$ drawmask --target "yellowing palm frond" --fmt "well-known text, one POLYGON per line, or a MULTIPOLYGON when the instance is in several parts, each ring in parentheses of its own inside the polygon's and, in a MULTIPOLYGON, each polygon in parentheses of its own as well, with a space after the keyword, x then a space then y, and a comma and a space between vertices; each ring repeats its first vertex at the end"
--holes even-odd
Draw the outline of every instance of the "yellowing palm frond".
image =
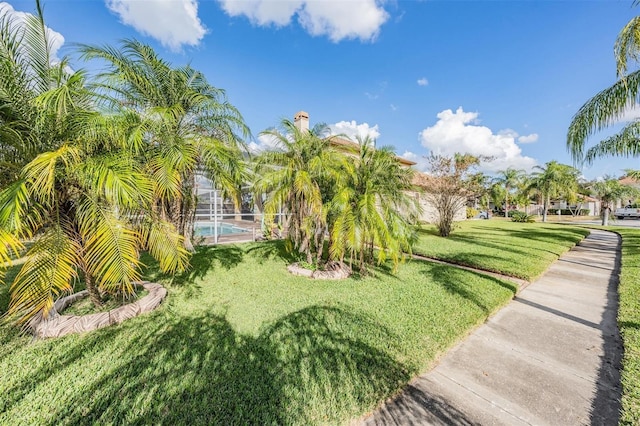
POLYGON ((9 315, 20 315, 20 322, 26 322, 40 313, 46 319, 53 308, 55 300, 61 295, 72 291, 71 281, 77 274, 75 266, 80 262, 81 248, 71 235, 69 231, 61 226, 52 226, 37 240, 26 255, 27 259, 10 287, 11 299, 9 306, 9 315))
POLYGON ((84 243, 84 263, 86 268, 96 279, 98 287, 110 293, 121 292, 129 294, 134 291, 132 282, 140 279, 138 268, 140 264, 138 248, 141 244, 138 233, 129 228, 125 221, 117 218, 115 212, 107 206, 102 205, 92 198, 86 198, 78 204, 77 218, 80 233, 84 243))

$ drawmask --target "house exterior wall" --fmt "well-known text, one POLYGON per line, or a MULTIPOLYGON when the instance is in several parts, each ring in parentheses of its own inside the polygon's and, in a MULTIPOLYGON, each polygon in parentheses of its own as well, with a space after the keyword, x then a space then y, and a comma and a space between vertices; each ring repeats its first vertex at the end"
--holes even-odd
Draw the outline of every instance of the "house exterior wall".
MULTIPOLYGON (((437 210, 433 204, 424 193, 414 192, 413 196, 417 198, 420 206, 423 210, 419 220, 422 222, 431 223, 435 223, 438 219, 439 216, 437 210)), ((462 207, 455 213, 454 218, 455 221, 459 221, 466 220, 466 204, 461 200, 462 207)))

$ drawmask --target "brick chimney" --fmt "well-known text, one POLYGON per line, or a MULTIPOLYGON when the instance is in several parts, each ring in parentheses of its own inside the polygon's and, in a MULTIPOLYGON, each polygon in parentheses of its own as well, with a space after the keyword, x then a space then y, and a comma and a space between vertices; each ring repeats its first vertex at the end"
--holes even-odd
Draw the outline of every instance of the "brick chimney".
POLYGON ((309 115, 308 113, 303 111, 298 111, 294 116, 294 125, 301 131, 308 131, 309 129, 309 115))

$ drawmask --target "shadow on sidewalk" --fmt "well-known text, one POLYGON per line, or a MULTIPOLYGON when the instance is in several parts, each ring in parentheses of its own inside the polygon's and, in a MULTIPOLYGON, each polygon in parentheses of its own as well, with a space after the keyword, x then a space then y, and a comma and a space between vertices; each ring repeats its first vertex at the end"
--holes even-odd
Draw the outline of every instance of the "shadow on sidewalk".
POLYGON ((601 361, 597 379, 597 390, 591 406, 590 425, 605 425, 618 424, 620 416, 621 402, 621 387, 620 378, 621 362, 623 354, 623 347, 617 324, 617 318, 619 301, 618 294, 619 277, 621 266, 620 238, 616 233, 617 243, 615 266, 607 287, 607 303, 599 327, 601 329, 604 342, 603 347, 604 354, 601 361))

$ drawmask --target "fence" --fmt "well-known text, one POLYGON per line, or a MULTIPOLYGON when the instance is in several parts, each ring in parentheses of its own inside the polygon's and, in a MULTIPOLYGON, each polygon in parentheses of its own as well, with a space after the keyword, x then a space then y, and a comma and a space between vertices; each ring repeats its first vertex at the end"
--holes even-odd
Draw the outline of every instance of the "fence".
POLYGON ((196 241, 215 244, 227 242, 254 241, 267 233, 273 236, 280 235, 284 216, 281 210, 272 221, 278 225, 273 229, 266 229, 265 218, 258 206, 261 200, 255 200, 252 194, 247 191, 243 192, 241 199, 241 205, 237 206, 231 199, 225 198, 219 190, 207 188, 197 188, 197 203, 195 216, 194 233, 196 241))

